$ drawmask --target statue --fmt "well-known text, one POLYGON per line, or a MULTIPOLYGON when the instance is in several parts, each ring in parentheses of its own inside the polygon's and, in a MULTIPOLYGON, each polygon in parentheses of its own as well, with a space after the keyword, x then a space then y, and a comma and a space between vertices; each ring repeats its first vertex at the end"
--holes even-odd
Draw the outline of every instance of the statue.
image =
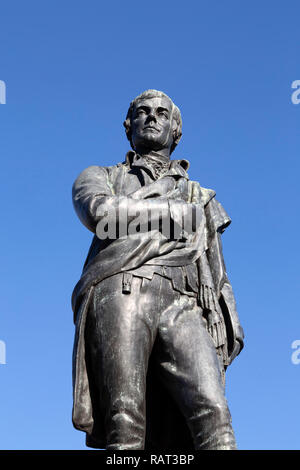
POLYGON ((80 279, 73 292, 72 303, 76 328, 73 355, 73 425, 86 433, 86 446, 110 450, 205 449, 237 449, 225 392, 225 371, 243 347, 243 331, 239 321, 231 285, 227 276, 222 254, 221 235, 231 221, 212 190, 201 187, 199 183, 188 179, 188 160, 171 160, 170 156, 181 138, 182 126, 180 111, 166 94, 155 90, 148 90, 137 97, 130 105, 124 125, 132 150, 127 153, 125 161, 108 167, 90 166, 79 175, 73 186, 73 201, 76 212, 82 223, 95 234, 80 279))

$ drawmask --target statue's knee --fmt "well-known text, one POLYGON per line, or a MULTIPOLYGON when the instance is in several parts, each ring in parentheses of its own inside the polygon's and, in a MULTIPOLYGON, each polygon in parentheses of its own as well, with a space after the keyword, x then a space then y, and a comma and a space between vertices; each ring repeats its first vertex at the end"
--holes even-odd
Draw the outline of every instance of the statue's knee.
POLYGON ((219 401, 208 398, 200 402, 196 413, 194 412, 190 419, 191 422, 200 420, 201 421, 206 421, 212 423, 210 424, 217 423, 227 423, 231 421, 231 417, 226 401, 219 401))
POLYGON ((212 413, 216 421, 223 424, 224 423, 228 424, 227 423, 231 422, 231 416, 228 407, 226 403, 221 403, 217 402, 212 404, 211 409, 212 409, 212 413))

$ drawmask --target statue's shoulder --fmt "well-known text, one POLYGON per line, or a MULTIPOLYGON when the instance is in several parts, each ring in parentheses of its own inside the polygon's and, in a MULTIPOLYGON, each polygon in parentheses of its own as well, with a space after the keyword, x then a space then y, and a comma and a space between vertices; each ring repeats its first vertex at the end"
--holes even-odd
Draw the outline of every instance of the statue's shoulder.
POLYGON ((121 163, 122 162, 116 164, 107 166, 97 165, 91 165, 83 170, 80 175, 96 175, 107 174, 109 175, 117 171, 121 170, 127 165, 123 162, 121 163))
POLYGON ((210 226, 213 232, 218 231, 222 232, 231 222, 231 220, 227 213, 219 201, 215 198, 216 194, 216 191, 212 189, 203 187, 196 181, 192 181, 192 200, 196 202, 200 202, 203 204, 205 212, 207 224, 210 226))
POLYGON ((192 188, 192 201, 200 203, 205 207, 210 201, 212 201, 216 194, 216 192, 212 189, 206 188, 201 186, 199 182, 190 180, 190 181, 192 188))
POLYGON ((130 167, 128 163, 129 162, 123 161, 124 162, 119 162, 113 165, 107 166, 102 168, 105 168, 107 172, 111 172, 120 171, 121 169, 121 171, 125 170, 126 171, 131 168, 130 167))
POLYGON ((214 227, 214 229, 222 233, 231 223, 231 219, 227 213, 223 206, 216 198, 216 193, 214 190, 201 187, 201 192, 203 196, 206 216, 207 221, 214 227))
POLYGON ((216 194, 216 193, 213 189, 202 187, 198 182, 200 190, 203 203, 204 206, 206 206, 209 202, 213 200, 216 194))

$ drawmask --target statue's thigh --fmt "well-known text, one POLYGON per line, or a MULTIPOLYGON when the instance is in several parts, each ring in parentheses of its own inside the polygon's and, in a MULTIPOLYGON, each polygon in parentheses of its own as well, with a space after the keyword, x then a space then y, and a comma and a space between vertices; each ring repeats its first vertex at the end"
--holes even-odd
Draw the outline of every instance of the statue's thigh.
POLYGON ((88 314, 85 335, 86 348, 93 366, 94 372, 101 375, 101 381, 109 384, 114 383, 130 385, 134 387, 145 379, 148 361, 154 340, 158 321, 156 303, 157 296, 150 288, 143 289, 143 279, 133 276, 130 295, 122 293, 122 274, 117 274, 101 282, 96 286, 88 314))
POLYGON ((193 415, 198 408, 215 403, 226 405, 220 365, 212 339, 207 331, 201 308, 197 306, 196 299, 185 295, 178 294, 172 305, 162 313, 159 326, 159 333, 156 346, 156 361, 161 379, 186 417, 193 415))

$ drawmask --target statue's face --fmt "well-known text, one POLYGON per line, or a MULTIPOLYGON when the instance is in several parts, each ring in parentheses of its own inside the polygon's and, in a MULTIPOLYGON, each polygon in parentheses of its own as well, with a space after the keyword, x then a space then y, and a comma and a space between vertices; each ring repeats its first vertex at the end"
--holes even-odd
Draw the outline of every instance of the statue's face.
POLYGON ((156 97, 152 98, 138 100, 134 109, 131 124, 131 137, 133 145, 136 151, 139 152, 139 149, 159 150, 166 149, 170 149, 173 142, 173 131, 176 125, 172 118, 172 103, 167 97, 156 97))

